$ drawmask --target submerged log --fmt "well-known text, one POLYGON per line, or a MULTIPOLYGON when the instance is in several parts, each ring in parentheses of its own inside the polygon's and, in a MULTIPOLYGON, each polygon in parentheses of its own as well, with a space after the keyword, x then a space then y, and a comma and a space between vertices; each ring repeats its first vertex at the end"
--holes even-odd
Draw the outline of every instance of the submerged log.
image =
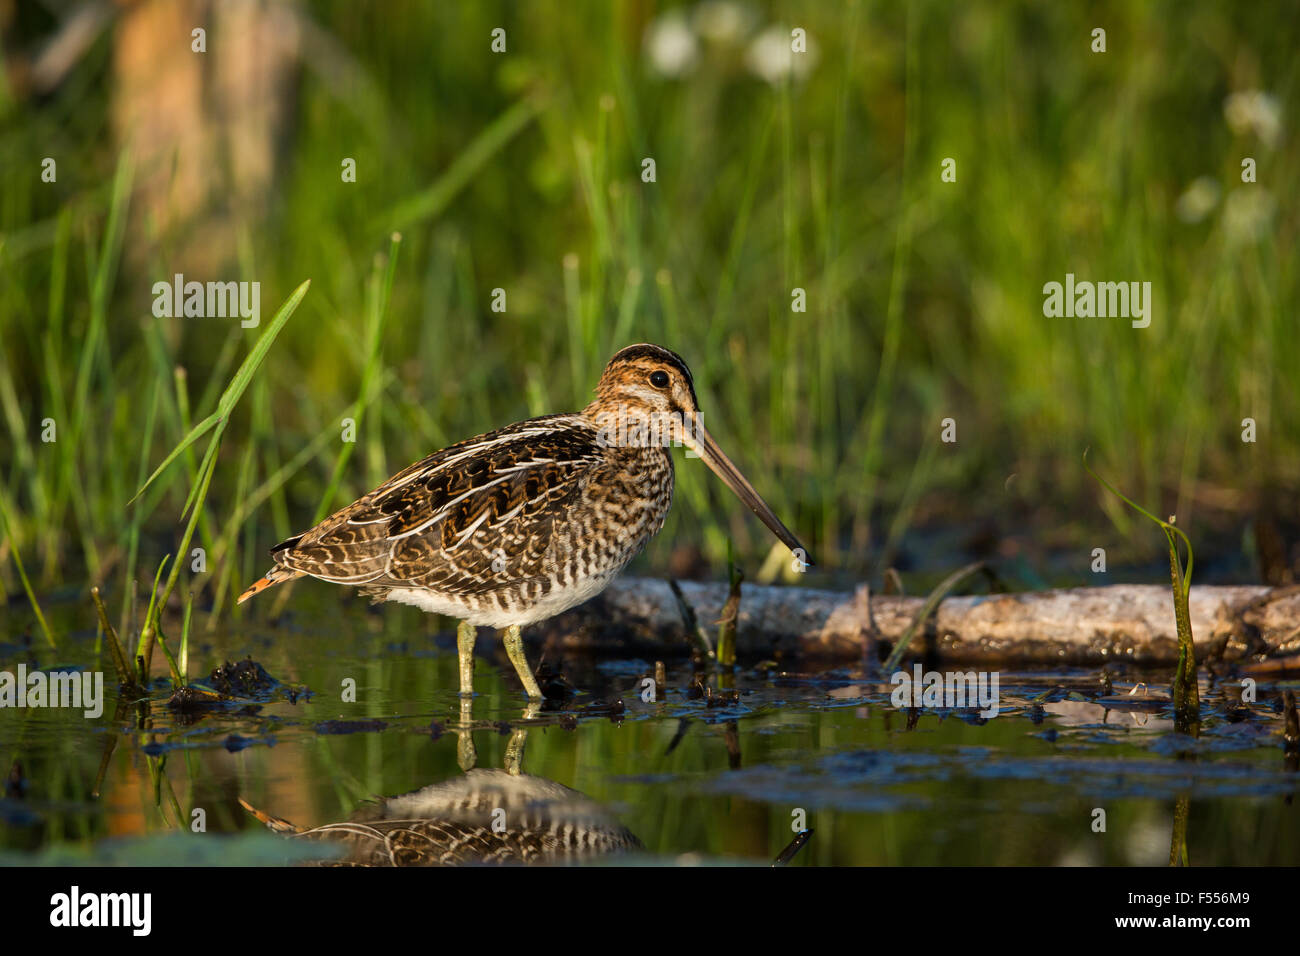
MULTIPOLYGON (((1090 665, 1119 661, 1158 665, 1177 661, 1177 635, 1171 588, 1157 585, 1117 585, 1113 586, 945 598, 914 638, 908 653, 931 653, 943 662, 1090 665)), ((898 640, 921 609, 924 598, 870 594, 865 586, 852 593, 791 587, 744 585, 737 627, 737 654, 744 660, 811 658, 851 661, 876 652, 898 640)), ((690 646, 679 605, 667 581, 627 577, 616 581, 597 598, 540 626, 536 634, 551 652, 579 651, 660 656, 689 654, 690 646)), ((1198 660, 1259 661, 1300 654, 1300 587, 1230 586, 1192 586, 1190 610, 1198 660)), ((714 633, 728 594, 726 583, 681 582, 681 590, 707 632, 714 633)))

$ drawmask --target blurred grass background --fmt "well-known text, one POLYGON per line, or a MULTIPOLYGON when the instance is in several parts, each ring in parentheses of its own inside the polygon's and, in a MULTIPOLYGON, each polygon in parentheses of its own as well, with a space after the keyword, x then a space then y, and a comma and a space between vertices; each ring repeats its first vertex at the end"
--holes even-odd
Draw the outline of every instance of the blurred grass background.
MULTIPOLYGON (((690 362, 710 429, 813 553, 824 581, 874 575, 888 565, 939 575, 971 554, 1003 559, 1023 584, 1087 580, 1092 547, 1149 566, 1161 581, 1161 543, 1102 496, 1080 466, 1082 452, 1134 499, 1177 519, 1197 544, 1198 579, 1289 579, 1300 566, 1300 430, 1295 123, 1300 25, 1295 3, 1169 2, 1084 4, 892 2, 514 3, 22 3, 0 0, 0 508, 6 517, 0 585, 15 600, 17 555, 43 587, 147 578, 181 538, 183 501, 200 463, 186 454, 131 508, 126 503, 169 449, 206 414, 277 308, 305 278, 313 285, 232 417, 197 533, 218 607, 264 569, 265 549, 435 448, 523 417, 581 408, 609 355, 626 343, 654 340, 690 362), (154 318, 152 285, 180 272, 189 280, 260 281, 263 326, 244 330, 237 320, 154 318), (1080 280, 1152 282, 1155 320, 1142 331, 1122 319, 1044 318, 1042 286, 1070 272, 1080 280), (392 232, 400 232, 390 302, 382 303, 392 232), (790 28, 807 30, 809 53, 789 55, 790 28), (358 419, 357 446, 341 441, 343 417, 358 419), (939 442, 941 419, 956 419, 957 443, 939 442), (1258 162, 1258 183, 1240 182, 1245 156, 1258 162), (1243 418, 1257 421, 1258 443, 1241 442, 1243 418), (807 313, 791 312, 793 288, 807 290, 807 313), (206 28, 206 53, 191 52, 193 27, 206 28), (57 160, 57 182, 41 182, 43 158, 57 160), (956 159, 956 183, 940 181, 943 158, 956 159), (1093 28, 1106 29, 1106 53, 1091 52, 1093 28), (506 53, 491 52, 493 29, 505 29, 506 53), (644 158, 655 159, 656 182, 641 182, 644 158), (343 159, 356 160, 356 183, 342 181, 343 159), (506 290, 506 312, 492 311, 493 289, 506 290)), ((751 568, 771 551, 766 534, 703 468, 679 458, 677 504, 641 567, 719 575, 728 537, 751 568)))

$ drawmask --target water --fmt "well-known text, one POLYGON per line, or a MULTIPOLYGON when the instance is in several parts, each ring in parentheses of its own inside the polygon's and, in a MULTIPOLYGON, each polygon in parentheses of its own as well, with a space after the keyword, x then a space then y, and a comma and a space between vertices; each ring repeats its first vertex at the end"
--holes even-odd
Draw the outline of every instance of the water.
MULTIPOLYGON (((560 711, 530 711, 497 639, 481 632, 472 713, 462 715, 453 635, 414 609, 387 607, 377 614, 355 601, 303 609, 303 594, 282 620, 195 634, 190 676, 251 655, 279 684, 246 700, 197 716, 170 711, 164 678, 147 705, 107 706, 98 720, 64 709, 0 710, 0 769, 13 768, 0 809, 0 850, 5 862, 266 863, 338 854, 337 844, 274 834, 239 802, 304 829, 334 824, 356 816, 429 816, 467 827, 466 812, 447 809, 472 780, 505 781, 515 796, 489 786, 480 823, 491 828, 493 807, 505 806, 502 827, 519 829, 529 814, 633 838, 582 860, 771 864, 802 828, 814 831, 789 865, 1038 864, 1167 864, 1177 816, 1185 812, 1187 856, 1193 865, 1294 864, 1300 844, 1294 801, 1300 780, 1282 742, 1282 683, 1259 683, 1257 700, 1228 712, 1218 687, 1202 679, 1203 725, 1198 739, 1175 733, 1169 713, 1167 675, 1113 669, 1108 703, 1095 671, 1001 671, 999 716, 987 720, 970 711, 901 712, 889 702, 890 686, 866 682, 856 668, 801 672, 792 664, 743 670, 711 699, 692 695, 690 662, 669 662, 665 696, 651 703, 640 696, 653 661, 568 659, 558 663, 580 693, 560 711), (464 775, 468 765, 494 774, 464 775)), ((93 632, 73 632, 55 655, 34 641, 0 645, 0 668, 86 666, 95 659, 93 632)), ((64 607, 55 619, 88 620, 85 607, 64 607)))

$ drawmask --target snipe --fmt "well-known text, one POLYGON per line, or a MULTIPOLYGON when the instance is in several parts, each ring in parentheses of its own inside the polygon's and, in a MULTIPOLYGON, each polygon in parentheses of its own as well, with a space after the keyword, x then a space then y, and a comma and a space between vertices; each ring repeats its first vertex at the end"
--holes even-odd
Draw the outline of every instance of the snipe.
POLYGON ((544 778, 502 770, 474 769, 461 776, 401 796, 384 798, 364 806, 348 821, 306 829, 257 809, 241 799, 243 807, 275 832, 335 847, 342 858, 319 864, 326 866, 407 867, 501 864, 556 864, 585 862, 613 855, 644 851, 643 843, 605 809, 584 794, 544 778))
POLYGON ((609 361, 596 388, 596 399, 578 414, 546 416, 507 426, 446 448, 414 464, 311 529, 272 548, 275 567, 240 595, 239 603, 272 585, 305 575, 361 588, 377 601, 397 601, 457 619, 461 694, 472 694, 472 655, 477 625, 503 629, 507 653, 530 698, 542 696, 524 655, 520 627, 551 617, 600 593, 662 526, 672 499, 674 472, 668 445, 681 444, 698 455, 757 515, 776 536, 806 562, 808 554, 704 429, 689 369, 676 352, 641 343, 622 349, 609 361))

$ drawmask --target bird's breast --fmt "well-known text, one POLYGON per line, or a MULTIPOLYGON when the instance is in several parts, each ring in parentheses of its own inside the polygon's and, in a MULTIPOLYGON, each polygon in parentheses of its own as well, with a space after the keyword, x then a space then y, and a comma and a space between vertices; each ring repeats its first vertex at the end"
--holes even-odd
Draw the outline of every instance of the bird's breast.
POLYGON ((575 578, 616 573, 641 551, 649 539, 662 528, 672 500, 674 477, 672 461, 666 448, 617 448, 610 454, 605 467, 595 469, 553 540, 550 561, 569 572, 561 578, 566 583, 575 578))

